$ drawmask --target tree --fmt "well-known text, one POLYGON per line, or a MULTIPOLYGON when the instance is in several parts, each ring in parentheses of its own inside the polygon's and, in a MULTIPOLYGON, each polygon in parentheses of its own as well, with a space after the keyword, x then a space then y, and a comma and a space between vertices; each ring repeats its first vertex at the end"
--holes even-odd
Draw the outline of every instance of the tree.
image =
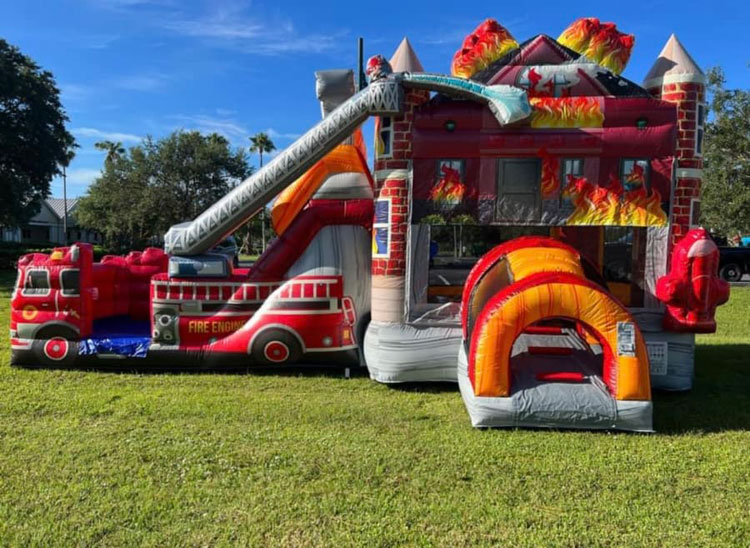
POLYGON ((66 153, 75 142, 73 137, 66 129, 67 116, 60 102, 59 92, 52 74, 42 69, 31 59, 23 54, 15 47, 0 38, 0 225, 17 226, 23 224, 39 211, 42 201, 49 195, 51 178, 61 173, 61 166, 66 165, 66 153))
POLYGON ((92 184, 87 193, 80 201, 77 210, 77 219, 82 226, 101 232, 108 247, 120 251, 156 243, 172 225, 193 219, 227 193, 234 184, 246 177, 250 170, 245 152, 241 150, 232 150, 228 141, 218 134, 203 135, 198 132, 177 131, 157 142, 148 137, 141 144, 105 159, 102 175, 92 184))
MULTIPOLYGON (((260 132, 255 135, 250 137, 251 144, 250 148, 250 152, 257 152, 259 156, 260 169, 263 167, 263 153, 270 153, 276 149, 276 146, 267 134, 263 132, 260 132)), ((261 250, 265 252, 266 246, 266 221, 265 206, 261 211, 260 220, 262 236, 262 246, 261 250)))
POLYGON ((701 221, 703 225, 726 235, 732 235, 738 232, 750 233, 750 90, 725 89, 725 77, 721 68, 713 68, 708 73, 711 119, 707 122, 705 130, 704 165, 704 182, 702 188, 701 221))
POLYGON ((250 137, 251 144, 250 148, 250 152, 257 152, 259 155, 259 159, 260 167, 263 168, 263 153, 270 153, 276 150, 276 146, 267 134, 263 132, 260 132, 255 135, 250 137))
POLYGON ((121 142, 114 142, 107 140, 103 141, 97 142, 94 145, 96 149, 101 150, 106 152, 105 162, 114 162, 118 157, 122 155, 126 152, 121 142))

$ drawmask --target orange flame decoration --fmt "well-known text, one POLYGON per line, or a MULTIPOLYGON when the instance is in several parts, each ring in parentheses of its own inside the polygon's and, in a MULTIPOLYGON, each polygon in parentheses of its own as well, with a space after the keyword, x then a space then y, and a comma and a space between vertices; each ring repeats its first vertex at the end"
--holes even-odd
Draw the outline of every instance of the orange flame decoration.
POLYGON ((559 158, 553 156, 543 155, 542 160, 541 185, 541 194, 543 199, 549 199, 555 196, 558 192, 560 188, 560 169, 559 158))
POLYGON ((458 77, 469 78, 485 68, 511 50, 518 47, 518 43, 508 31, 494 19, 487 19, 465 38, 461 48, 454 55, 451 67, 451 74, 458 77))
POLYGON ((429 195, 430 200, 439 204, 453 206, 458 205, 462 200, 466 191, 466 187, 461 181, 459 171, 452 168, 446 165, 441 166, 442 176, 432 188, 429 195))
POLYGON ((633 226, 667 226, 667 216, 661 206, 661 197, 658 191, 654 189, 648 195, 644 186, 629 192, 624 192, 618 177, 610 177, 610 189, 589 183, 585 177, 577 177, 569 175, 563 192, 564 196, 571 198, 575 209, 565 222, 569 225, 610 225, 633 226))
POLYGON ((596 18, 581 18, 572 23, 569 27, 562 32, 557 41, 561 44, 585 56, 619 75, 624 69, 630 57, 635 40, 634 36, 620 32, 614 23, 602 23, 596 18))
POLYGON ((599 100, 595 97, 565 97, 561 98, 547 97, 530 97, 529 101, 532 108, 531 127, 536 128, 599 128, 603 126, 604 117, 599 100))

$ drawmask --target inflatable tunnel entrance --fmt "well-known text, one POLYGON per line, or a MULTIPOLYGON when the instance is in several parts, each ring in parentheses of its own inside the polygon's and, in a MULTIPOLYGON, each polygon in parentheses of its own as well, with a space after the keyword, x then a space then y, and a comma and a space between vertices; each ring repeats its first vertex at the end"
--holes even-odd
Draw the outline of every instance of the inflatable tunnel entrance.
POLYGON ((625 307, 601 285, 586 278, 582 259, 576 251, 563 243, 547 238, 521 238, 496 247, 477 263, 464 289, 462 315, 464 342, 459 359, 459 384, 474 426, 530 426, 621 429, 651 431, 651 399, 648 354, 639 328, 625 307), (588 346, 586 339, 594 338, 602 348, 600 355, 588 346), (534 328, 546 322, 560 322, 557 328, 534 328))

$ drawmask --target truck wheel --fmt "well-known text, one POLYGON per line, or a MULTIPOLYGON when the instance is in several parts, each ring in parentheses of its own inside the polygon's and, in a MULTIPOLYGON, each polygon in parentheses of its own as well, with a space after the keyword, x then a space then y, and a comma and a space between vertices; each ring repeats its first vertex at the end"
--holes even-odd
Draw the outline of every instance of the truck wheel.
POLYGON ((39 331, 36 335, 32 346, 32 350, 36 358, 40 364, 46 367, 67 367, 71 366, 75 363, 78 353, 78 342, 76 333, 72 330, 63 326, 50 326, 39 331))
POLYGON ((721 269, 720 274, 721 278, 729 282, 737 282, 741 280, 743 274, 742 270, 739 265, 732 263, 724 265, 721 269))
POLYGON ((298 341, 294 335, 289 332, 282 329, 269 329, 259 334, 254 341, 252 347, 250 354, 255 363, 268 366, 291 364, 297 362, 302 355, 302 350, 298 341))

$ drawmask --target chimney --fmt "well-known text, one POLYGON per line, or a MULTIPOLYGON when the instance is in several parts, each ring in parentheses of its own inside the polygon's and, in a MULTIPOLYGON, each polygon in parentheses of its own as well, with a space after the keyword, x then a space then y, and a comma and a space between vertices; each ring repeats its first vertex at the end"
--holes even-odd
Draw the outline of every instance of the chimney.
POLYGON ((678 131, 675 164, 676 183, 672 203, 671 231, 670 248, 685 235, 691 227, 697 225, 700 211, 700 191, 702 182, 704 125, 706 116, 705 95, 706 79, 705 75, 683 46, 676 36, 672 34, 645 79, 643 85, 654 97, 676 104, 678 119, 678 131))

